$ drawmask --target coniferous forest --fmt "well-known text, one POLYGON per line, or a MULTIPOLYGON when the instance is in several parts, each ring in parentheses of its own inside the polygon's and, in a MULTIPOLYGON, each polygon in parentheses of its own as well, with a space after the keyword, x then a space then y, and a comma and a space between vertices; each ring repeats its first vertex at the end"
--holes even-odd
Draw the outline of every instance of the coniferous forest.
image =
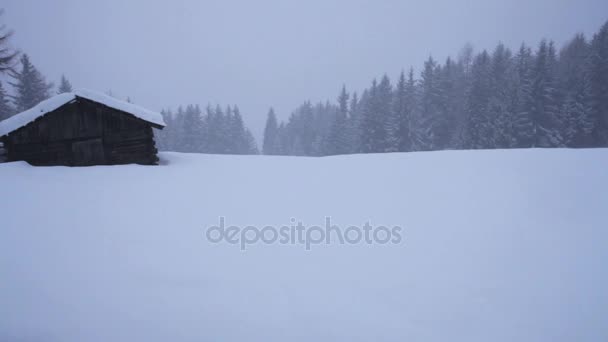
MULTIPOLYGON (((360 153, 404 152, 455 149, 558 148, 608 147, 608 22, 589 39, 579 33, 559 49, 552 41, 544 40, 534 47, 524 44, 513 50, 500 43, 491 51, 475 52, 471 46, 465 46, 456 57, 440 62, 430 56, 418 73, 411 68, 392 79, 385 75, 372 81, 371 85, 361 92, 349 92, 344 85, 335 100, 314 104, 308 101, 297 107, 286 121, 279 120, 273 109, 269 110, 260 152, 252 133, 246 126, 238 106, 208 106, 203 110, 197 105, 180 106, 176 111, 166 110, 162 112, 168 126, 157 133, 157 144, 160 150, 170 151, 227 154, 254 154, 308 156, 321 156, 360 153)), ((10 77, 11 93, 0 82, 0 120, 32 107, 39 102, 55 94, 71 91, 73 85, 63 76, 56 90, 36 68, 27 54, 18 54, 5 46, 12 32, 0 32, 0 67, 10 77)))
POLYGON ((419 77, 411 69, 392 80, 385 74, 360 93, 350 93, 343 87, 335 103, 304 103, 295 110, 286 122, 279 122, 273 110, 269 112, 264 134, 263 153, 271 155, 290 155, 319 156, 354 153, 371 153, 425 151, 455 149, 561 148, 608 147, 608 22, 589 40, 579 33, 559 49, 552 41, 543 40, 535 47, 523 44, 514 51, 500 43, 491 51, 474 52, 470 46, 465 46, 456 59, 448 58, 443 64, 431 57, 425 62, 419 77))

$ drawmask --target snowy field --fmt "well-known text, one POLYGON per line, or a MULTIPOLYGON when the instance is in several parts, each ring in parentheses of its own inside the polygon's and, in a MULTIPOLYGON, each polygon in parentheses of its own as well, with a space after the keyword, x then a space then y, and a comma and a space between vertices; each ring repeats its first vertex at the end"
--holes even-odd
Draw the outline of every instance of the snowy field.
POLYGON ((0 164, 0 341, 91 342, 126 341, 376 341, 608 341, 608 149, 447 152, 314 158, 161 154, 162 167, 126 166, 79 168, 35 168, 23 163, 0 164), (403 239, 399 244, 314 245, 309 252, 299 244, 254 244, 243 251, 236 245, 209 242, 204 235, 208 227, 216 224, 222 215, 229 225, 284 225, 294 218, 308 225, 323 225, 327 215, 339 226, 378 224, 403 226, 403 239))

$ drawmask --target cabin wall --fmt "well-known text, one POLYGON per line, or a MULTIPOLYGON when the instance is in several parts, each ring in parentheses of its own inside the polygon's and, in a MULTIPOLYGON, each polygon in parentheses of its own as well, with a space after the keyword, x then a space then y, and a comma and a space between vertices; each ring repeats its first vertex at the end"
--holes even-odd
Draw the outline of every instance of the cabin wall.
POLYGON ((55 111, 47 114, 24 127, 8 135, 5 139, 5 146, 8 152, 8 161, 24 160, 34 165, 62 165, 77 166, 100 165, 129 164, 135 163, 148 165, 157 164, 158 160, 152 128, 150 124, 133 116, 87 100, 79 98, 77 101, 63 106, 55 111))
POLYGON ((0 163, 2 163, 6 161, 7 156, 7 152, 5 148, 4 147, 4 139, 2 138, 0 138, 0 163))

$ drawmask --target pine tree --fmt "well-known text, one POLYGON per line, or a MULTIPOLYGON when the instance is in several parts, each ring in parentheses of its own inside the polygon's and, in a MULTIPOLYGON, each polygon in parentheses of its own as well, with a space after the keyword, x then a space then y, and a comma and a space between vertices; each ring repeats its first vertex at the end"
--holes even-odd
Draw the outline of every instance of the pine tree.
POLYGON ((560 53, 559 66, 559 88, 560 94, 564 99, 561 107, 560 118, 563 123, 562 135, 564 138, 564 145, 570 147, 589 147, 593 146, 593 138, 592 134, 596 123, 592 114, 591 101, 591 89, 590 78, 587 71, 589 55, 589 45, 583 35, 579 34, 564 47, 560 53))
POLYGON ((349 144, 350 144, 349 153, 358 153, 360 144, 360 126, 362 114, 360 109, 361 107, 359 97, 357 93, 358 92, 354 92, 351 98, 349 108, 348 132, 349 144))
POLYGON ((214 116, 212 122, 212 129, 215 133, 215 144, 213 153, 221 154, 225 154, 230 153, 230 146, 231 142, 229 138, 230 122, 228 114, 232 113, 224 113, 219 103, 214 110, 214 116))
MULTIPOLYGON (((230 134, 233 140, 233 148, 232 153, 241 155, 250 154, 255 154, 253 150, 256 150, 255 145, 252 146, 251 134, 245 127, 239 108, 236 105, 232 111, 232 115, 229 116, 230 120, 230 134)), ((252 141, 255 143, 255 140, 252 141)))
POLYGON ((594 134, 595 146, 608 146, 608 22, 606 22, 594 37, 591 43, 588 72, 587 74, 589 78, 591 101, 590 101, 593 119, 596 123, 594 130, 594 134))
MULTIPOLYGON (((0 25, 0 74, 3 74, 11 70, 12 70, 15 58, 17 57, 18 53, 12 49, 9 45, 9 40, 12 35, 12 31, 6 31, 4 25, 0 25)), ((0 9, 0 18, 4 11, 0 9)))
POLYGON ((17 111, 21 112, 31 108, 49 97, 50 90, 53 86, 52 84, 48 84, 45 79, 36 68, 32 64, 27 54, 21 56, 21 72, 12 72, 11 75, 15 80, 15 82, 10 84, 15 88, 16 94, 14 97, 14 103, 17 111))
POLYGON ((346 91, 346 87, 344 85, 338 99, 339 108, 332 123, 329 131, 329 135, 326 141, 327 146, 324 154, 329 155, 337 155, 349 153, 351 148, 349 136, 348 107, 349 95, 346 91))
POLYGON ((383 124, 378 126, 378 130, 376 132, 376 142, 377 144, 376 151, 381 152, 391 152, 389 144, 389 133, 392 129, 390 119, 392 115, 393 107, 392 109, 393 97, 393 89, 389 77, 385 74, 382 78, 378 86, 376 109, 376 113, 378 120, 383 124))
POLYGON ((495 132, 493 120, 489 116, 489 101, 492 94, 491 61, 489 54, 484 50, 482 53, 476 56, 471 69, 472 77, 472 82, 468 100, 467 121, 466 148, 475 149, 489 148, 492 144, 491 140, 495 132))
POLYGON ((421 89, 420 106, 420 110, 417 119, 416 132, 414 140, 415 150, 433 150, 437 149, 437 143, 440 137, 438 135, 440 130, 436 128, 441 125, 442 118, 440 117, 441 109, 439 108, 443 95, 441 91, 439 79, 440 68, 431 56, 425 63, 424 68, 421 74, 421 80, 420 85, 421 89))
POLYGON ((491 58, 491 93, 488 105, 488 118, 492 126, 493 133, 488 142, 484 148, 511 148, 515 143, 515 137, 512 129, 516 111, 514 99, 515 78, 513 77, 515 70, 511 51, 501 43, 495 49, 491 58))
POLYGON ((411 151, 412 147, 411 125, 414 102, 414 94, 415 82, 413 76, 413 68, 411 68, 408 75, 408 79, 406 81, 405 72, 401 72, 395 91, 393 102, 393 128, 390 132, 391 139, 390 140, 391 150, 400 152, 411 151))
POLYGON ((454 63, 450 57, 448 57, 444 66, 437 69, 436 74, 438 84, 437 109, 438 113, 435 113, 434 135, 435 139, 434 144, 434 149, 450 149, 458 145, 460 133, 459 129, 464 125, 466 120, 465 107, 465 99, 466 93, 464 89, 464 69, 461 64, 454 63))
POLYGON ((192 105, 188 105, 182 115, 183 115, 182 127, 179 138, 181 152, 194 153, 201 151, 201 142, 202 122, 200 110, 198 107, 192 105))
POLYGON ((289 134, 287 130, 286 125, 284 122, 280 122, 280 123, 277 130, 277 139, 276 154, 279 155, 290 155, 289 144, 289 134))
POLYGON ((173 116, 170 110, 162 110, 161 114, 166 125, 166 127, 162 130, 155 130, 156 146, 158 150, 163 151, 175 151, 173 144, 173 140, 174 134, 173 132, 174 128, 173 116))
POLYGON ((310 156, 315 155, 315 143, 319 146, 319 139, 316 138, 320 136, 315 129, 315 119, 314 110, 311 103, 307 102, 302 107, 299 112, 299 115, 296 122, 300 133, 297 139, 297 143, 293 146, 295 146, 296 155, 301 156, 310 156))
POLYGON ((245 129, 245 138, 247 149, 245 153, 244 154, 252 155, 256 155, 259 154, 259 150, 255 139, 253 135, 249 129, 245 129))
POLYGON ((456 112, 457 110, 457 121, 454 126, 450 148, 457 149, 463 149, 467 148, 466 144, 468 143, 467 138, 468 130, 468 101, 472 85, 472 71, 474 59, 474 50, 471 44, 467 43, 460 51, 457 62, 459 74, 457 76, 457 81, 455 86, 455 90, 452 95, 457 97, 458 99, 454 101, 457 105, 456 112))
POLYGON ((365 97, 363 103, 362 117, 360 121, 360 130, 361 134, 359 151, 363 153, 372 153, 377 152, 376 147, 376 131, 380 129, 384 130, 384 124, 378 120, 375 107, 378 100, 378 87, 377 80, 374 78, 371 88, 365 93, 365 97))
POLYGON ((383 153, 389 151, 389 147, 388 120, 391 116, 392 88, 388 75, 384 75, 380 83, 374 80, 369 95, 369 99, 366 104, 363 114, 361 131, 362 135, 361 142, 361 150, 365 153, 383 153))
POLYGON ((4 120, 10 117, 13 113, 14 112, 12 107, 11 107, 9 99, 7 94, 1 82, 0 83, 0 121, 4 120))
POLYGON ((279 146, 278 125, 276 116, 273 107, 269 111, 264 132, 263 149, 263 154, 268 155, 275 155, 279 154, 279 146))
POLYGON ((553 43, 543 40, 540 44, 535 60, 533 71, 531 94, 531 116, 533 121, 535 136, 534 147, 557 147, 563 145, 563 137, 560 135, 561 123, 559 119, 559 104, 557 91, 556 72, 557 60, 553 43))
POLYGON ((65 76, 66 75, 62 75, 59 87, 57 91, 57 94, 61 94, 66 93, 74 91, 73 90, 71 83, 69 81, 65 76))
POLYGON ((532 116, 532 91, 533 63, 534 59, 530 48, 522 44, 515 59, 516 91, 514 97, 514 105, 515 111, 512 126, 512 132, 515 142, 513 147, 518 148, 526 148, 533 147, 535 143, 535 125, 532 116))

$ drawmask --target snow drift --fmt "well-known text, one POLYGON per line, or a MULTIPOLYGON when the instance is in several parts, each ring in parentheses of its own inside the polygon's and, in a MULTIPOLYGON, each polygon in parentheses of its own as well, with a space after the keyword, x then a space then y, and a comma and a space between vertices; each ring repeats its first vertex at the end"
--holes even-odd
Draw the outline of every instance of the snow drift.
POLYGON ((77 168, 36 168, 23 163, 0 164, 0 335, 2 341, 463 341, 608 341, 608 236, 606 206, 608 202, 608 149, 592 150, 535 150, 417 153, 320 158, 210 156, 169 153, 161 154, 164 165, 158 167, 128 166, 77 168), (404 227, 402 243, 382 245, 319 245, 307 251, 300 245, 255 244, 243 252, 237 246, 206 241, 204 230, 224 216, 230 225, 287 225, 292 218, 321 226, 328 215, 341 227, 369 222, 404 227))

